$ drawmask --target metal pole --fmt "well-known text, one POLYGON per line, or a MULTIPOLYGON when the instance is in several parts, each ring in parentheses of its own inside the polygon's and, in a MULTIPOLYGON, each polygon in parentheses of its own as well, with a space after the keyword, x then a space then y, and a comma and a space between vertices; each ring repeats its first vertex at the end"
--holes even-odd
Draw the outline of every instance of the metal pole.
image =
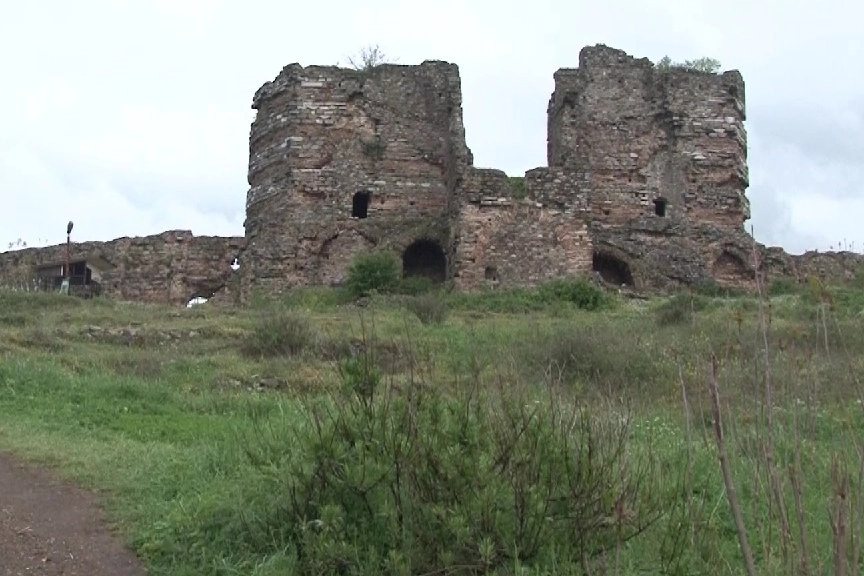
POLYGON ((71 233, 73 226, 73 222, 69 221, 67 225, 67 233, 66 256, 65 272, 63 281, 61 285, 61 293, 70 294, 71 280, 71 233))
POLYGON ((67 280, 71 281, 71 270, 70 272, 71 264, 71 243, 70 234, 67 233, 66 258, 65 276, 67 280))

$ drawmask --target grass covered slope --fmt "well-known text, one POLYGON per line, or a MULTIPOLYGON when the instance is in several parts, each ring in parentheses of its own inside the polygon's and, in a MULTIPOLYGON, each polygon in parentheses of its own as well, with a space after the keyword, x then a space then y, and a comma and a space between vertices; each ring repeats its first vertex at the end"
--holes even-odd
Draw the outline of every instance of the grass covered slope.
POLYGON ((587 287, 562 282, 541 289, 477 294, 370 295, 359 308, 336 290, 304 291, 278 302, 259 301, 246 310, 168 308, 40 294, 0 293, 0 448, 52 466, 89 487, 105 490, 109 511, 154 574, 743 574, 742 539, 759 574, 852 573, 860 566, 864 516, 864 410, 860 383, 864 368, 864 288, 774 285, 769 298, 684 295, 644 302, 596 297, 587 287), (729 481, 720 472, 711 382, 719 398, 729 481), (740 524, 730 508, 727 486, 735 488, 740 524))

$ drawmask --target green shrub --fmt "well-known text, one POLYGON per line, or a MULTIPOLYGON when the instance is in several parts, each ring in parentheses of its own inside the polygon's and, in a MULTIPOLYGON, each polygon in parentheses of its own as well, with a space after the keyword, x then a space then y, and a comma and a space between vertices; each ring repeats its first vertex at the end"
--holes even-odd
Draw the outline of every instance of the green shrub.
POLYGON ((659 519, 673 497, 655 476, 651 449, 629 450, 630 422, 627 412, 597 416, 565 399, 506 385, 494 390, 464 390, 453 396, 419 384, 403 390, 383 383, 361 358, 342 373, 346 383, 340 394, 309 403, 298 420, 286 420, 287 435, 261 435, 248 445, 249 461, 269 479, 269 486, 259 487, 255 493, 269 495, 244 513, 244 521, 233 526, 215 516, 196 521, 221 533, 233 529, 232 546, 239 550, 266 545, 291 557, 284 560, 299 574, 511 574, 515 565, 536 574, 579 573, 616 546, 625 544, 659 519), (616 508, 628 512, 614 516, 616 508))
POLYGON ((600 288, 584 279, 557 279, 541 285, 538 292, 542 299, 549 302, 565 302, 575 304, 578 308, 586 310, 597 310, 607 308, 610 303, 608 295, 600 288))
POLYGON ((643 389, 662 385, 674 375, 674 367, 663 354, 654 332, 645 330, 638 325, 618 326, 609 323, 593 322, 589 324, 573 324, 561 325, 526 336, 519 340, 513 355, 519 359, 519 365, 526 378, 542 379, 552 383, 562 384, 575 392, 607 392, 611 390, 625 391, 629 396, 643 389), (583 390, 586 385, 591 385, 592 390, 583 390))
POLYGON ((438 295, 432 294, 423 294, 421 295, 413 296, 406 299, 405 304, 407 309, 414 313, 423 324, 442 324, 446 318, 448 313, 448 309, 446 301, 438 295))
POLYGON ((346 287, 352 296, 357 297, 368 295, 374 292, 383 294, 396 292, 400 284, 401 278, 401 264, 397 256, 390 252, 378 251, 361 254, 355 258, 348 272, 346 287))
POLYGON ((704 296, 685 294, 678 294, 671 297, 657 307, 656 312, 657 321, 661 326, 678 325, 692 322, 695 313, 705 309, 709 305, 707 300, 704 296))
POLYGON ((281 355, 295 356, 300 354, 309 347, 315 344, 316 335, 308 318, 296 312, 280 310, 281 311, 262 311, 255 319, 252 329, 244 341, 242 347, 243 352, 250 356, 269 357, 281 355))
POLYGON ((770 283, 768 289, 768 296, 776 296, 798 294, 801 292, 801 288, 796 281, 790 278, 777 278, 770 283))
POLYGON ((500 290, 486 290, 475 292, 462 292, 454 293, 450 298, 451 305, 455 308, 467 310, 491 313, 524 313, 543 310, 548 306, 539 298, 536 290, 513 288, 500 290))
POLYGON ((525 177, 517 177, 513 176, 508 178, 510 183, 514 198, 518 200, 524 199, 527 195, 527 190, 525 181, 525 177))
POLYGON ((400 294, 415 295, 425 294, 434 290, 435 285, 431 279, 425 276, 417 275, 412 275, 401 279, 397 290, 400 294))
POLYGON ((612 308, 613 301, 605 291, 583 278, 553 280, 535 288, 514 288, 499 290, 488 290, 471 293, 458 293, 450 297, 451 304, 456 308, 486 312, 505 313, 525 313, 545 310, 560 309, 561 304, 574 305, 578 308, 591 311, 612 308))

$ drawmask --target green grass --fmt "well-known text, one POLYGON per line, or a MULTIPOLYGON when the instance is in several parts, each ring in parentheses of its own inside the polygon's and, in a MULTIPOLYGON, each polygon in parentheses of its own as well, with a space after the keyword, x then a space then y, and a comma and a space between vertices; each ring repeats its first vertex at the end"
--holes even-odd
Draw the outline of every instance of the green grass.
POLYGON ((861 537, 862 478, 864 342, 864 289, 855 285, 829 288, 834 305, 826 310, 808 287, 776 286, 766 309, 771 364, 766 372, 758 302, 750 297, 709 291, 648 301, 620 301, 565 282, 538 290, 491 291, 474 295, 429 292, 421 297, 374 296, 360 309, 337 291, 301 290, 278 302, 259 300, 248 309, 180 309, 46 295, 0 294, 0 448, 53 467, 75 481, 103 492, 109 515, 155 575, 218 574, 429 573, 449 563, 454 573, 582 574, 583 555, 593 574, 742 574, 743 565, 714 444, 707 382, 711 355, 718 357, 720 393, 735 482, 760 575, 796 573, 803 557, 799 527, 802 519, 811 573, 832 572, 834 539, 828 516, 835 492, 831 466, 850 472, 848 530, 861 537), (787 537, 765 472, 766 422, 763 381, 767 372, 774 383, 774 452, 791 533, 787 537), (592 464, 575 465, 579 447, 592 446, 592 464), (800 481, 802 509, 796 511, 793 487, 800 481), (565 517, 571 528, 544 532, 546 523, 560 527, 565 517), (555 502, 551 512, 524 506, 555 502), (583 540, 569 541, 567 534, 587 534, 583 540), (495 465, 504 452, 514 457, 495 465))

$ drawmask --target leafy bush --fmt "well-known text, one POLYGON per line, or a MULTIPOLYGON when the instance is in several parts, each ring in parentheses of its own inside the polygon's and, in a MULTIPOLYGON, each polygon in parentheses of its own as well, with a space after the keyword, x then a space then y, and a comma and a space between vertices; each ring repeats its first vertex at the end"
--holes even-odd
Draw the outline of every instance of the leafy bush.
POLYGON ((401 294, 414 295, 425 294, 432 291, 435 287, 435 286, 431 279, 425 276, 417 275, 413 275, 402 278, 398 287, 398 292, 401 294))
POLYGON ((561 279, 550 281, 536 288, 518 288, 454 294, 450 299, 453 306, 461 309, 503 313, 523 313, 560 308, 561 304, 574 305, 578 308, 591 311, 612 308, 613 301, 608 294, 600 288, 581 278, 574 279, 561 279))
POLYGON ((242 347, 243 352, 251 356, 270 357, 280 355, 296 356, 315 343, 316 335, 308 318, 298 313, 283 310, 278 312, 266 311, 259 313, 250 332, 244 341, 242 347))
POLYGON ((539 294, 542 299, 551 302, 557 301, 575 304, 578 308, 586 310, 597 310, 609 307, 610 301, 606 293, 600 288, 583 279, 559 279, 543 284, 539 289, 539 294))
POLYGON ((600 391, 619 390, 631 394, 647 387, 655 387, 673 379, 674 366, 662 353, 662 348, 656 344, 655 329, 649 331, 636 325, 619 328, 604 322, 592 321, 591 325, 570 323, 532 334, 527 334, 521 339, 514 353, 519 360, 520 369, 526 378, 542 379, 554 384, 561 384, 575 392, 593 392, 582 388, 589 383, 595 392, 600 391))
POLYGON ((441 324, 446 319, 448 312, 448 308, 445 300, 434 294, 424 294, 408 298, 405 302, 406 307, 418 317, 423 324, 441 324))
POLYGON ((391 293, 396 292, 400 284, 401 276, 401 264, 397 256, 391 252, 380 251, 361 254, 355 258, 348 272, 346 287, 351 294, 355 297, 368 295, 373 292, 382 293, 391 293))
POLYGON ((776 296, 793 294, 797 294, 801 292, 801 289, 797 282, 790 278, 777 278, 770 283, 768 289, 768 296, 776 296))
POLYGON ((508 177, 513 193, 513 197, 519 200, 524 199, 527 195, 527 190, 524 177, 508 177))
POLYGON ((668 56, 664 56, 654 65, 657 69, 664 72, 676 69, 709 73, 717 73, 721 67, 720 61, 716 59, 708 57, 703 57, 692 60, 687 60, 683 62, 673 62, 668 56))
POLYGON ((657 321, 661 326, 678 325, 692 322, 695 313, 705 309, 708 305, 706 298, 698 295, 678 294, 671 297, 657 307, 656 312, 657 321))
POLYGON ((466 292, 454 293, 450 298, 451 305, 455 308, 475 311, 497 313, 524 313, 543 310, 549 306, 539 298, 536 290, 513 288, 500 290, 488 290, 470 293, 466 292))
POLYGON ((299 574, 510 574, 515 566, 536 573, 579 573, 595 559, 634 538, 659 519, 672 497, 655 475, 651 450, 629 451, 630 421, 628 413, 599 418, 563 398, 528 393, 517 387, 465 391, 449 396, 434 388, 415 385, 406 390, 383 384, 377 371, 363 358, 356 358, 343 372, 344 386, 340 394, 309 403, 298 420, 285 421, 291 438, 260 436, 247 447, 250 463, 261 469, 271 485, 257 491, 271 496, 244 515, 242 530, 214 517, 199 520, 199 525, 238 530, 232 544, 238 550, 267 544, 291 557, 283 560, 299 574))

